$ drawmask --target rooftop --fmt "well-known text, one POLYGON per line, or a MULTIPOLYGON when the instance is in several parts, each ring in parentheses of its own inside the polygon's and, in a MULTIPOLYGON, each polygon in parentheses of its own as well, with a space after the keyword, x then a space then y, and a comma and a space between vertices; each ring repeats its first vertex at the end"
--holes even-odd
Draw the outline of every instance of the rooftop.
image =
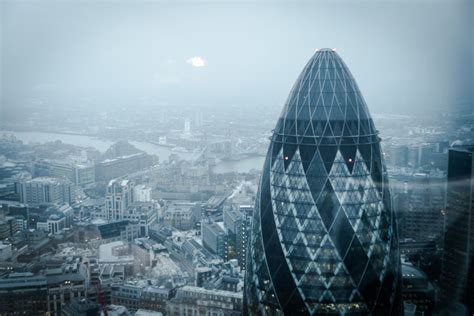
POLYGON ((206 295, 210 295, 221 296, 231 298, 242 299, 243 295, 242 292, 234 292, 221 290, 211 289, 206 289, 199 287, 186 285, 178 289, 178 292, 182 292, 180 293, 187 292, 198 293, 206 295))

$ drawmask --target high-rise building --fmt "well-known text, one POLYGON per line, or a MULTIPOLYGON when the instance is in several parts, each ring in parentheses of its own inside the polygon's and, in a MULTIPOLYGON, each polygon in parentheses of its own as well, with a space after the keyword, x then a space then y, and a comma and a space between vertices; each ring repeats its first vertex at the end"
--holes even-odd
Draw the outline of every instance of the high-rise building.
POLYGON ((434 173, 430 174, 422 173, 416 173, 406 178, 407 186, 406 195, 402 193, 402 198, 407 200, 398 202, 406 203, 405 208, 400 209, 400 238, 411 238, 419 241, 424 240, 441 240, 443 228, 443 217, 442 212, 445 205, 445 193, 446 195, 445 182, 445 173, 434 173))
POLYGON ((107 190, 105 206, 106 218, 110 220, 121 220, 123 219, 128 207, 133 203, 133 191, 134 183, 129 180, 123 180, 115 179, 110 181, 107 187, 107 190))
POLYGON ((224 208, 223 214, 224 226, 227 232, 228 236, 229 247, 232 251, 232 255, 229 256, 229 259, 236 258, 238 261, 239 266, 245 269, 246 255, 248 240, 248 223, 246 215, 241 211, 237 205, 231 205, 231 206, 224 208))
POLYGON ((395 216, 392 210, 388 181, 378 135, 364 100, 349 70, 335 51, 330 48, 317 51, 307 64, 295 84, 274 130, 261 177, 252 224, 245 282, 246 313, 252 314, 311 315, 315 314, 388 315, 401 315, 401 277, 395 216))
POLYGON ((445 308, 450 308, 453 304, 458 303, 464 304, 468 310, 470 315, 474 313, 474 213, 473 208, 474 180, 474 161, 473 156, 474 150, 474 146, 467 146, 463 147, 455 147, 449 150, 447 184, 446 214, 445 217, 445 231, 442 270, 440 281, 441 289, 441 305, 445 308))
POLYGON ((201 230, 202 242, 204 247, 209 250, 213 253, 219 255, 221 258, 225 259, 227 247, 227 235, 225 232, 223 225, 218 224, 223 224, 222 222, 218 223, 209 221, 207 220, 203 220, 201 226, 201 230))

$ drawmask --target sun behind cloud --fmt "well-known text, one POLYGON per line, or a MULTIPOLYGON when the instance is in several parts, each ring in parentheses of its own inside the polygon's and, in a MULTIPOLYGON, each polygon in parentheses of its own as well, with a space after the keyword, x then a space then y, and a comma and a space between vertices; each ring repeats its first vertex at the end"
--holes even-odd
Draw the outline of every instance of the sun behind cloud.
POLYGON ((207 63, 206 60, 199 56, 193 56, 187 60, 187 63, 192 65, 194 67, 205 67, 207 63))

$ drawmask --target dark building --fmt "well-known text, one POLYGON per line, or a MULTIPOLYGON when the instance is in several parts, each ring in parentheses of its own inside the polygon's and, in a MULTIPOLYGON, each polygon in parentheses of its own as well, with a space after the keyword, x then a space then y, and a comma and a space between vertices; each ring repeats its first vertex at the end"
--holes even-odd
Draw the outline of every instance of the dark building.
POLYGON ((316 52, 304 69, 295 84, 274 130, 261 177, 252 224, 245 282, 246 313, 259 314, 311 315, 315 314, 388 315, 401 315, 401 277, 395 216, 392 210, 388 181, 378 135, 364 100, 355 81, 343 61, 333 49, 323 49, 316 52))
POLYGON ((420 254, 427 253, 436 253, 437 249, 436 241, 432 240, 425 240, 419 241, 412 239, 408 238, 406 239, 400 239, 399 246, 401 256, 402 255, 420 254))
POLYGON ((226 259, 227 239, 227 235, 224 230, 223 225, 221 226, 214 222, 205 220, 202 222, 201 233, 203 246, 210 251, 215 254, 219 255, 221 258, 226 259))
POLYGON ((128 220, 120 220, 122 221, 117 221, 99 225, 97 226, 101 239, 110 239, 110 241, 116 241, 120 240, 124 241, 128 241, 130 242, 139 237, 139 229, 138 225, 128 220))
POLYGON ((402 287, 403 299, 405 303, 410 303, 415 305, 415 315, 424 316, 432 315, 435 302, 435 291, 433 286, 429 281, 428 276, 421 270, 409 263, 402 263, 402 287))
POLYGON ((248 241, 248 231, 249 233, 247 217, 236 205, 232 205, 224 209, 223 214, 224 225, 228 235, 229 249, 232 249, 229 252, 229 259, 237 259, 239 266, 245 269, 246 254, 248 241))
POLYGON ((441 304, 443 308, 450 309, 453 303, 460 303, 465 305, 471 315, 474 313, 474 223, 473 200, 474 189, 473 180, 473 161, 474 146, 456 147, 449 150, 449 157, 447 183, 447 197, 445 223, 445 235, 441 278, 440 282, 441 286, 441 304))
POLYGON ((83 268, 81 264, 75 263, 66 265, 60 268, 50 269, 44 271, 44 275, 47 279, 48 293, 48 315, 54 316, 58 316, 62 315, 62 307, 72 301, 70 300, 86 298, 86 285, 85 268, 83 268))
POLYGON ((47 295, 48 291, 47 280, 45 276, 34 276, 32 273, 26 272, 24 273, 12 273, 7 277, 0 280, 0 315, 43 315, 48 312, 47 295))
POLYGON ((83 298, 85 299, 77 299, 70 302, 70 303, 63 307, 62 312, 62 316, 95 316, 99 315, 99 305, 91 300, 83 298))

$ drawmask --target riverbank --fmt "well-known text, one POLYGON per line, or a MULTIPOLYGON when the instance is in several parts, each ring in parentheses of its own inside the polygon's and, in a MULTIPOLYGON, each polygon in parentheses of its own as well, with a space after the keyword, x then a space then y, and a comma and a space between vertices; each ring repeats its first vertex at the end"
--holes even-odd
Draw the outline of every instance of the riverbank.
MULTIPOLYGON (((59 140, 64 143, 84 147, 92 147, 101 152, 105 152, 115 141, 87 135, 64 133, 34 132, 0 130, 0 134, 7 134, 12 135, 25 143, 41 143, 52 142, 59 140)), ((247 172, 253 169, 257 170, 261 170, 265 157, 261 156, 252 156, 237 160, 228 160, 220 161, 210 170, 215 173, 243 172, 247 172)), ((188 160, 195 158, 194 153, 178 152, 173 151, 170 147, 148 142, 129 141, 135 147, 152 155, 157 155, 160 160, 167 160, 171 154, 176 155, 181 159, 188 160)))

